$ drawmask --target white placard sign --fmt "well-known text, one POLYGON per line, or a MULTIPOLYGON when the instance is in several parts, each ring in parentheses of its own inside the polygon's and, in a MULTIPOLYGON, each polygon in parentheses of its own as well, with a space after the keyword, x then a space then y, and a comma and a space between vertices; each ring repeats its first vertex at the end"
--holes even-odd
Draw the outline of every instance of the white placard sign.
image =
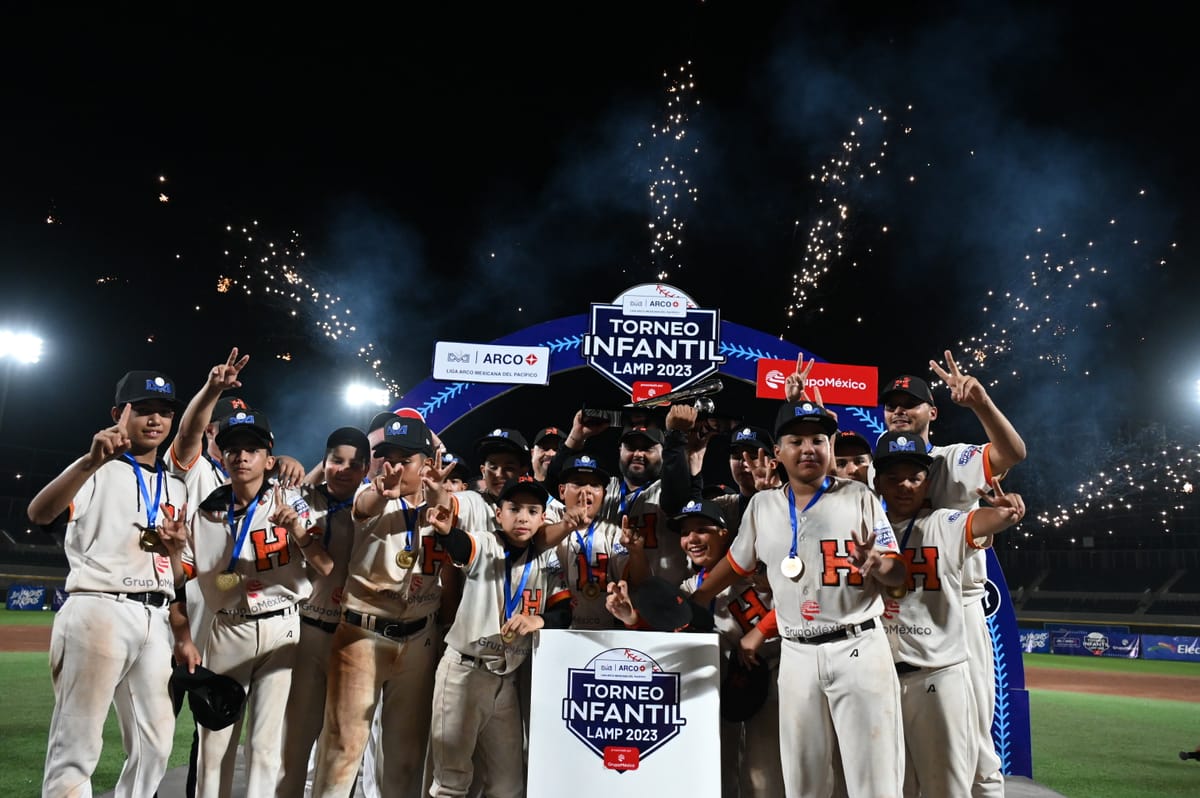
POLYGON ((513 346, 439 341, 435 346, 432 373, 434 379, 465 382, 548 385, 549 373, 550 348, 540 346, 513 346))
POLYGON ((562 798, 567 784, 571 798, 611 798, 615 795, 686 795, 690 798, 719 798, 721 790, 719 714, 719 642, 716 634, 609 631, 542 630, 534 650, 529 741, 528 798, 562 798))

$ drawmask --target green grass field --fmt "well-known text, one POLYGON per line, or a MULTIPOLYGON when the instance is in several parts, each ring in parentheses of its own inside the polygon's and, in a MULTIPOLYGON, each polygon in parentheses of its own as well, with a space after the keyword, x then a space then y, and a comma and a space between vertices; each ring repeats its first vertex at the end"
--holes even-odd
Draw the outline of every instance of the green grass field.
POLYGON ((1132 673, 1174 676, 1188 676, 1200 678, 1200 663, 1159 660, 1128 660, 1111 657, 1092 657, 1043 654, 1027 654, 1022 658, 1026 667, 1049 668, 1069 670, 1121 673, 1132 673))
POLYGON ((0 627, 17 625, 40 626, 51 626, 56 613, 49 611, 16 611, 0 608, 0 627))

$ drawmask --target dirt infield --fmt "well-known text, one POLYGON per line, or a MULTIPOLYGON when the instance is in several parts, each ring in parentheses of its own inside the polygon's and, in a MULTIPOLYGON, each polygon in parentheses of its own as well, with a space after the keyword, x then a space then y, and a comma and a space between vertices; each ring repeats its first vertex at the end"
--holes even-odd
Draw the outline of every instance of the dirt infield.
POLYGON ((1149 674, 1122 674, 1107 672, 1028 667, 1024 670, 1027 688, 1180 701, 1200 702, 1200 678, 1149 674))
POLYGON ((51 626, 19 626, 0 626, 0 651, 9 652, 48 652, 51 638, 51 626))

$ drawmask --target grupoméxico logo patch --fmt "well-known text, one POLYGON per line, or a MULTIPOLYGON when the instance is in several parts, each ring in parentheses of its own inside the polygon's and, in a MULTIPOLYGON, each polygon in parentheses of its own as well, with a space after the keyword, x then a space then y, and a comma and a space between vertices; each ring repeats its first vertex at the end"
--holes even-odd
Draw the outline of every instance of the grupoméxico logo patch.
POLYGON ((615 648, 604 651, 589 661, 585 667, 568 669, 567 695, 563 702, 563 719, 570 731, 602 760, 606 768, 621 771, 638 769, 642 760, 674 738, 686 723, 680 708, 680 673, 664 673, 656 661, 642 651, 626 648, 615 648))

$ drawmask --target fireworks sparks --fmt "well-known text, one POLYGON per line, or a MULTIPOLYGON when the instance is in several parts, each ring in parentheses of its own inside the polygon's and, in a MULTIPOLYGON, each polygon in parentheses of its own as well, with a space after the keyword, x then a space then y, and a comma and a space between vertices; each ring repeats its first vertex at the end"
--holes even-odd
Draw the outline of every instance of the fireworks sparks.
MULTIPOLYGON (((688 114, 701 104, 695 93, 695 81, 690 61, 678 68, 676 73, 665 71, 662 76, 666 82, 666 106, 664 119, 651 127, 651 137, 647 145, 656 161, 649 168, 649 197, 655 213, 648 227, 651 235, 650 256, 657 271, 656 280, 668 279, 672 270, 678 270, 681 266, 678 256, 683 244, 683 234, 688 206, 698 200, 697 188, 690 182, 689 167, 692 159, 699 156, 699 147, 688 135, 688 114)), ((636 145, 643 148, 643 141, 636 145)))
MULTIPOLYGON (((896 130, 907 136, 912 128, 901 124, 881 108, 869 107, 865 115, 859 117, 845 139, 840 143, 839 152, 830 158, 810 178, 816 188, 818 209, 807 234, 804 254, 798 269, 793 275, 791 299, 786 308, 789 329, 796 315, 806 310, 823 278, 844 259, 847 230, 853 216, 850 200, 856 185, 872 176, 881 174, 890 143, 889 136, 896 130)), ((798 219, 794 224, 798 229, 802 223, 798 219)), ((887 234, 886 226, 880 232, 887 234)))

